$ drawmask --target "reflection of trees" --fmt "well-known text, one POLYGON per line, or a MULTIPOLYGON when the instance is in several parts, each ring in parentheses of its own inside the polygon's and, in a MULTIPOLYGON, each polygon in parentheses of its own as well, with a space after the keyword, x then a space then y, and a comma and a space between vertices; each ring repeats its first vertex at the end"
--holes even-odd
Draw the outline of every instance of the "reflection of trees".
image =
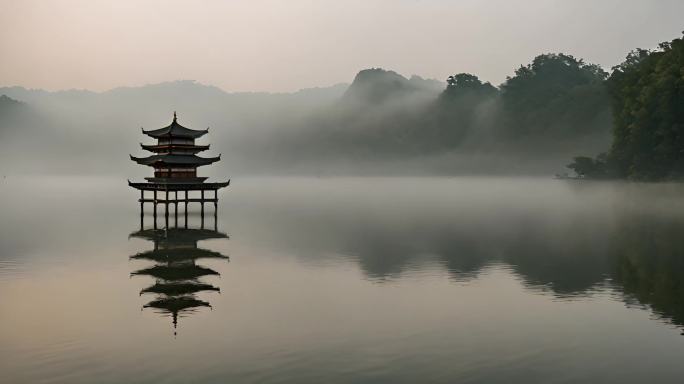
POLYGON ((524 281, 527 286, 544 290, 548 290, 559 296, 571 296, 585 294, 593 288, 604 282, 609 270, 608 261, 606 257, 608 249, 607 239, 596 237, 574 237, 554 235, 532 228, 528 228, 502 250, 504 260, 524 281))
POLYGON ((438 262, 446 268, 455 280, 467 280, 476 277, 482 267, 491 261, 495 257, 490 246, 471 236, 465 236, 461 233, 449 231, 433 231, 428 233, 407 235, 376 228, 373 232, 365 227, 362 234, 354 234, 355 240, 352 245, 347 247, 346 252, 354 255, 360 267, 369 278, 378 279, 399 275, 412 265, 417 265, 436 258, 438 262))
POLYGON ((470 236, 464 236, 458 233, 452 233, 445 236, 436 236, 431 240, 432 246, 425 248, 430 252, 436 255, 441 263, 453 279, 459 281, 465 281, 477 278, 482 268, 496 259, 497 254, 490 244, 483 242, 481 238, 470 236))
POLYGON ((537 223, 521 223, 513 230, 503 230, 499 228, 451 228, 446 225, 423 226, 420 231, 405 232, 392 227, 372 226, 359 227, 352 231, 338 231, 349 245, 345 244, 346 252, 353 255, 366 275, 371 278, 381 278, 399 275, 411 265, 417 265, 436 261, 446 269, 454 280, 462 281, 476 278, 484 267, 496 262, 505 262, 530 286, 550 291, 556 294, 565 296, 582 294, 604 281, 609 270, 607 257, 608 245, 605 232, 572 237, 550 231, 537 223))
POLYGON ((219 292, 219 288, 200 280, 204 276, 218 276, 219 273, 210 268, 195 264, 198 259, 228 259, 228 257, 216 252, 197 247, 197 241, 218 238, 228 238, 225 234, 215 231, 200 229, 174 229, 165 230, 141 230, 129 236, 154 241, 154 249, 142 252, 130 257, 133 260, 142 260, 154 262, 154 265, 132 272, 134 276, 144 275, 156 279, 154 284, 141 290, 140 294, 153 294, 157 297, 143 306, 143 308, 153 308, 159 313, 172 317, 173 327, 177 328, 178 318, 193 312, 202 307, 212 307, 209 303, 196 297, 197 292, 210 291, 219 292))
POLYGON ((359 237, 359 241, 355 242, 347 251, 355 255, 361 268, 368 277, 373 278, 381 278, 399 275, 405 268, 407 264, 415 258, 415 250, 403 241, 392 236, 386 233, 371 233, 370 236, 366 235, 359 237))
POLYGON ((662 220, 656 220, 652 217, 641 217, 636 220, 629 221, 622 228, 617 237, 616 256, 613 278, 617 286, 630 298, 636 298, 640 303, 648 306, 658 315, 671 320, 677 325, 684 326, 684 221, 678 219, 662 220))
POLYGON ((551 293, 561 298, 591 294, 613 282, 616 289, 625 293, 625 300, 636 299, 663 317, 684 326, 684 220, 668 220, 656 215, 648 217, 625 214, 607 223, 571 222, 561 228, 550 228, 537 222, 518 221, 513 229, 505 232, 499 228, 472 230, 468 228, 450 228, 445 225, 422 226, 420 231, 408 231, 388 225, 357 226, 352 229, 342 227, 336 232, 344 242, 345 251, 354 257, 365 274, 371 278, 395 277, 411 267, 436 261, 444 267, 455 280, 469 280, 477 277, 483 268, 495 262, 505 263, 529 288, 551 293))
MULTIPOLYGON (((667 219, 663 214, 651 211, 651 215, 639 215, 636 211, 643 207, 634 206, 635 211, 606 211, 592 212, 587 206, 578 211, 552 210, 549 215, 531 212, 498 215, 494 212, 466 212, 459 218, 445 207, 445 213, 407 211, 406 215, 381 211, 366 213, 357 211, 290 215, 285 214, 266 224, 259 222, 259 228, 275 227, 273 242, 284 248, 295 248, 302 259, 318 260, 322 254, 345 255, 357 264, 366 277, 373 279, 397 278, 406 272, 426 266, 444 268, 453 280, 460 281, 475 279, 490 265, 501 265, 512 272, 530 289, 563 298, 591 295, 612 288, 625 293, 624 300, 637 300, 649 306, 660 315, 684 327, 684 217, 667 219)), ((570 184, 579 193, 589 193, 587 184, 570 184)))

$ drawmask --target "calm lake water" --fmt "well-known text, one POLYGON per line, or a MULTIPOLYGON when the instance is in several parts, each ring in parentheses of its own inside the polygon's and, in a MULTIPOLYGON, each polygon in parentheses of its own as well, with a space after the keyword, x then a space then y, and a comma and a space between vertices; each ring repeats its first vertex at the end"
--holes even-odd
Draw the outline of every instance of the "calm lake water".
MULTIPOLYGON (((684 185, 574 182, 556 180, 512 178, 310 178, 236 179, 222 193, 216 233, 210 213, 206 230, 140 231, 138 195, 124 180, 100 178, 5 178, 0 181, 0 383, 639 383, 681 383, 684 379, 684 185)), ((201 221, 195 213, 188 224, 196 229, 201 221)), ((148 214, 144 227, 153 225, 148 214)))

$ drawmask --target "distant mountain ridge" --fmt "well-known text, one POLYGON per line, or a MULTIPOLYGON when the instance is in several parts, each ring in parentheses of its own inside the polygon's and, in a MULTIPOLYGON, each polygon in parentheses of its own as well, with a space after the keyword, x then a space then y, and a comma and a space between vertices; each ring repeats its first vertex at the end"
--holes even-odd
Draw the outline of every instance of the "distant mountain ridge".
POLYGON ((610 121, 610 113, 600 74, 582 62, 566 55, 541 55, 498 88, 482 82, 472 74, 457 74, 442 82, 416 76, 406 77, 394 71, 376 68, 359 71, 351 83, 302 90, 290 93, 227 92, 217 87, 186 80, 167 82, 134 87, 121 87, 102 92, 72 90, 52 92, 14 87, 0 88, 0 94, 27 103, 33 115, 0 127, 4 132, 13 134, 12 140, 0 141, 0 162, 10 163, 22 156, 21 167, 27 171, 66 173, 121 173, 133 178, 147 175, 146 170, 132 166, 127 154, 140 155, 140 128, 153 129, 168 125, 175 110, 182 125, 196 129, 212 128, 207 140, 213 145, 207 156, 223 155, 222 165, 204 171, 207 176, 217 173, 336 174, 373 174, 487 172, 557 172, 571 153, 581 150, 594 153, 606 147, 610 121), (587 73, 598 80, 590 86, 576 81, 576 72, 587 73), (28 147, 41 154, 39 158, 26 157, 28 147), (560 95, 552 98, 546 97, 550 90, 560 95), (566 84, 558 91, 557 83, 566 84))
POLYGON ((341 96, 344 94, 367 93, 386 96, 392 91, 442 91, 445 83, 432 79, 425 79, 416 75, 407 78, 394 71, 377 68, 371 68, 359 71, 351 83, 339 83, 328 86, 305 88, 290 92, 240 91, 233 92, 224 90, 216 86, 203 84, 193 80, 177 80, 133 86, 122 86, 102 91, 95 91, 84 89, 46 90, 38 88, 28 88, 21 86, 10 86, 0 87, 0 93, 17 100, 30 102, 42 97, 57 96, 72 98, 91 96, 125 95, 137 92, 162 93, 167 92, 187 92, 199 94, 218 96, 271 96, 280 97, 284 96, 333 94, 341 96))
POLYGON ((331 98, 341 96, 349 85, 342 83, 326 87, 307 88, 288 93, 250 92, 228 92, 212 85, 207 85, 191 80, 177 80, 136 86, 123 86, 100 92, 88 90, 75 89, 51 91, 40 89, 32 89, 19 86, 0 87, 0 93, 8 96, 14 99, 31 103, 38 102, 47 98, 60 98, 72 100, 77 100, 87 98, 100 98, 133 96, 137 94, 143 94, 147 97, 151 96, 167 98, 171 96, 186 95, 197 97, 233 98, 238 97, 274 97, 315 95, 317 97, 331 98))

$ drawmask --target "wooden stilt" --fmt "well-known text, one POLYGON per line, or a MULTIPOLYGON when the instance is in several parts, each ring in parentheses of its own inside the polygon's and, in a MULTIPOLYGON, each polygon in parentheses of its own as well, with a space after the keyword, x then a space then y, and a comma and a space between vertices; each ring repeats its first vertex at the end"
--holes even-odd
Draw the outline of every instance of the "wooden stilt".
POLYGON ((214 230, 217 230, 217 214, 218 204, 217 191, 215 188, 214 193, 214 230))
POLYGON ((165 192, 165 228, 168 229, 168 224, 169 214, 168 209, 169 211, 169 202, 168 204, 169 194, 167 189, 165 192))
POLYGON ((204 190, 201 190, 201 200, 200 198, 201 206, 201 228, 204 229, 204 190))
POLYGON ((186 189, 185 193, 184 210, 184 221, 185 227, 187 230, 188 226, 188 192, 186 189))
POLYGON ((144 190, 141 189, 140 192, 140 229, 143 230, 144 226, 144 190))
POLYGON ((174 226, 177 227, 178 227, 178 191, 174 191, 174 226))
POLYGON ((157 190, 154 190, 153 195, 153 215, 154 229, 157 229, 157 203, 158 205, 157 196, 157 190))

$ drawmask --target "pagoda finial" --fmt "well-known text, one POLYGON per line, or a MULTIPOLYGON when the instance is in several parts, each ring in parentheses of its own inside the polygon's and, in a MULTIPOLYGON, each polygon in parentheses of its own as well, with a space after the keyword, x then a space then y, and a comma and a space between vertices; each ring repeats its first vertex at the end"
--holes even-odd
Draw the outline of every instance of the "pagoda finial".
POLYGON ((175 123, 177 122, 177 118, 176 111, 174 111, 174 113, 173 122, 175 123))

